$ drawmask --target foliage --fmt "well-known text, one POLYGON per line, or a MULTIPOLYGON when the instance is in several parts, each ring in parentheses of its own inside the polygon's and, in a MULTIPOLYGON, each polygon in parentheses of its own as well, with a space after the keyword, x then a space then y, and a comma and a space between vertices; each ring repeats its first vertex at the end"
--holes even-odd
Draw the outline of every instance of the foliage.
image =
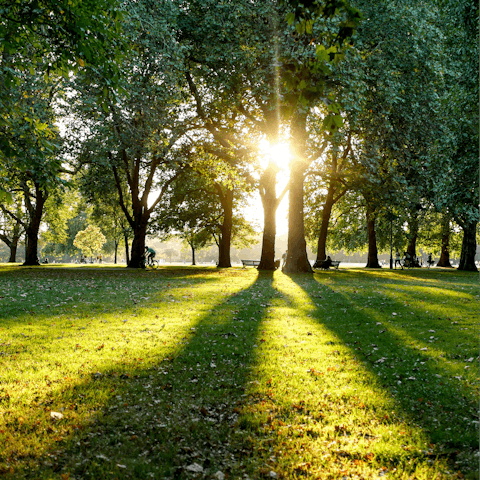
POLYGON ((100 251, 106 240, 99 227, 93 225, 89 225, 86 229, 78 232, 73 243, 75 247, 82 251, 85 256, 92 256, 100 251))
MULTIPOLYGON (((56 130, 51 121, 45 119, 44 106, 45 101, 38 98, 43 94, 51 101, 63 75, 68 78, 70 73, 77 73, 79 69, 87 69, 90 73, 101 72, 114 85, 118 80, 118 61, 120 57, 120 50, 124 44, 117 28, 121 15, 115 0, 86 1, 42 0, 31 2, 20 2, 1 0, 0 8, 0 167, 9 173, 12 160, 24 170, 36 171, 41 165, 41 174, 38 178, 58 179, 59 164, 50 160, 57 151, 56 130)), ((0 186, 0 198, 8 198, 8 191, 0 186)))

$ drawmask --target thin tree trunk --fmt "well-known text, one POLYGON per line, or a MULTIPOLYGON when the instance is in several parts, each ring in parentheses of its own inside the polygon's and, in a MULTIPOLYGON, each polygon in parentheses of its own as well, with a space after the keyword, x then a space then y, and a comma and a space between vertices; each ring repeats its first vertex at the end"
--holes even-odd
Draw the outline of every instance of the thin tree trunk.
POLYGON ((289 213, 288 224, 289 222, 287 253, 286 261, 282 270, 287 273, 312 273, 313 270, 307 256, 304 225, 304 175, 307 167, 306 158, 306 139, 307 135, 306 128, 307 113, 301 112, 294 116, 292 124, 293 148, 293 154, 294 158, 291 164, 290 170, 289 213))
POLYGON ((449 251, 450 243, 450 217, 448 214, 444 214, 442 220, 442 240, 440 260, 437 264, 438 267, 453 268, 450 262, 450 249, 449 251))
POLYGON ((463 236, 462 247, 459 265, 458 270, 469 271, 478 271, 475 264, 476 246, 476 236, 477 222, 472 222, 462 226, 463 230, 463 236))
POLYGON ((375 212, 374 210, 367 201, 367 221, 368 243, 368 259, 367 263, 366 268, 381 268, 378 259, 378 254, 376 238, 375 221, 375 212))
POLYGON ((192 245, 191 244, 192 258, 192 265, 194 266, 196 265, 195 250, 194 246, 192 245))
POLYGON ((128 266, 129 260, 129 250, 128 237, 126 233, 125 232, 124 237, 125 250, 126 258, 126 263, 128 266))
POLYGON ((118 248, 119 244, 119 240, 115 239, 114 242, 114 264, 117 264, 118 248))

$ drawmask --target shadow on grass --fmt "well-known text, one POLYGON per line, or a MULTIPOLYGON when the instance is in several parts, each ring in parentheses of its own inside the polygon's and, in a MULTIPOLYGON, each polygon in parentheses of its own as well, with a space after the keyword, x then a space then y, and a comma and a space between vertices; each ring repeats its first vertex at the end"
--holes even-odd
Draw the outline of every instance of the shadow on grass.
MULTIPOLYGON (((226 299, 193 320, 186 321, 185 333, 181 345, 165 347, 154 364, 147 368, 134 364, 126 365, 114 364, 94 374, 86 381, 58 393, 73 411, 81 405, 82 411, 89 410, 91 417, 88 423, 75 426, 66 411, 65 418, 52 425, 48 444, 44 445, 45 453, 41 459, 17 459, 31 466, 15 473, 17 478, 53 478, 61 474, 75 478, 186 478, 196 471, 212 475, 219 470, 238 479, 242 476, 242 442, 231 443, 232 429, 236 423, 239 411, 256 357, 255 343, 259 326, 264 316, 268 300, 276 295, 272 272, 260 272, 251 285, 226 299), (266 302, 258 302, 259 296, 266 302)), ((15 452, 10 452, 10 460, 15 460, 15 452)), ((21 434, 22 426, 17 423, 18 430, 21 434)))
MULTIPOLYGON (((473 389, 459 376, 455 378, 451 368, 440 355, 432 355, 432 344, 422 348, 412 346, 411 333, 401 322, 412 322, 415 318, 392 317, 391 309, 396 312, 402 311, 403 303, 391 301, 389 308, 373 304, 367 309, 358 305, 359 299, 368 300, 367 295, 357 291, 342 294, 342 289, 353 289, 347 282, 358 277, 358 273, 349 278, 348 274, 343 276, 342 285, 336 271, 332 276, 316 274, 313 280, 305 280, 304 276, 291 275, 290 279, 306 293, 316 307, 312 314, 313 318, 334 334, 362 363, 365 369, 376 377, 378 383, 388 394, 394 402, 397 417, 408 419, 411 424, 421 428, 431 444, 432 455, 447 458, 453 469, 459 469, 459 463, 464 463, 462 472, 476 472, 477 465, 473 464, 478 445, 478 400, 473 389), (323 298, 320 303, 317 299, 320 293, 323 298), (470 462, 470 466, 465 466, 466 461, 470 462)), ((389 294, 398 287, 398 279, 388 276, 383 283, 376 283, 375 288, 386 289, 389 294)), ((429 325, 440 330, 448 319, 435 319, 429 325)), ((402 275, 402 283, 411 276, 402 275)), ((443 297, 438 291, 436 301, 443 297)), ((448 288, 443 293, 448 296, 448 288)), ((424 339, 416 338, 417 343, 424 339)))

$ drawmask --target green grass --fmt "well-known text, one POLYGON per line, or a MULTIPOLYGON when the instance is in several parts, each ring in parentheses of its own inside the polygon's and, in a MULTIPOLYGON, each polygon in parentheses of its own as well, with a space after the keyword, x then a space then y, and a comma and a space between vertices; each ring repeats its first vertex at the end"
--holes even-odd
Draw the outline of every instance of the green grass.
POLYGON ((411 479, 478 478, 478 275, 437 269, 403 271, 348 269, 295 276, 246 269, 184 268, 165 267, 151 271, 131 271, 126 268, 45 266, 31 268, 1 265, 0 274, 0 478, 29 479, 143 479, 222 478, 411 479))

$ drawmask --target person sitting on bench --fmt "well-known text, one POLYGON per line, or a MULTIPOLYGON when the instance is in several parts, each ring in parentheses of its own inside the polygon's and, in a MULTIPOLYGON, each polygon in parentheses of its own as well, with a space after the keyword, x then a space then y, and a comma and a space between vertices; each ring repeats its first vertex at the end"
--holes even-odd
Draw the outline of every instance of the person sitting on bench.
POLYGON ((313 266, 313 268, 328 269, 329 269, 330 266, 332 266, 332 261, 330 255, 329 257, 328 255, 326 260, 318 261, 317 260, 313 266))

